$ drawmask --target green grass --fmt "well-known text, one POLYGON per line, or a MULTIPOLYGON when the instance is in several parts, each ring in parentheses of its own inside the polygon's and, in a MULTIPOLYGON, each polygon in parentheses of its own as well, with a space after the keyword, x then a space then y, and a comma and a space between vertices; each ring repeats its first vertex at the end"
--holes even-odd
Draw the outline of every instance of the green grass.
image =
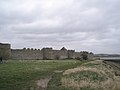
POLYGON ((74 90, 68 87, 62 87, 61 82, 62 73, 56 73, 51 77, 53 78, 49 81, 48 85, 47 90, 74 90))
MULTIPOLYGON (((67 78, 74 79, 74 81, 80 82, 78 81, 90 79, 92 81, 97 82, 97 81, 101 82, 105 80, 106 78, 103 76, 101 76, 95 72, 87 71, 80 71, 82 72, 74 73, 66 75, 62 76, 64 75, 61 73, 56 73, 53 75, 51 80, 49 81, 47 90, 76 90, 76 88, 72 87, 66 87, 62 86, 61 79, 63 77, 67 78)), ((93 88, 89 86, 90 87, 82 87, 78 89, 80 90, 96 90, 96 89, 93 88)), ((102 90, 104 89, 101 88, 97 88, 97 90, 102 90)))
POLYGON ((90 79, 92 81, 97 82, 97 81, 101 82, 106 80, 107 78, 104 76, 98 74, 98 73, 91 71, 80 71, 80 72, 69 74, 64 76, 64 77, 73 79, 74 81, 78 81, 78 82, 82 80, 85 80, 90 79))
POLYGON ((85 63, 87 64, 83 64, 82 66, 89 67, 94 67, 100 64, 89 63, 85 63))
POLYGON ((0 90, 29 90, 30 87, 34 87, 35 85, 35 81, 41 78, 43 78, 47 76, 51 75, 55 72, 52 71, 59 70, 65 70, 71 68, 76 67, 82 64, 80 63, 82 62, 72 60, 60 61, 54 61, 56 60, 49 61, 45 60, 47 61, 41 61, 35 60, 31 61, 27 60, 29 61, 22 60, 24 61, 20 60, 22 61, 16 61, 10 60, 3 64, 0 64, 0 90), (76 62, 78 63, 75 63, 76 62))

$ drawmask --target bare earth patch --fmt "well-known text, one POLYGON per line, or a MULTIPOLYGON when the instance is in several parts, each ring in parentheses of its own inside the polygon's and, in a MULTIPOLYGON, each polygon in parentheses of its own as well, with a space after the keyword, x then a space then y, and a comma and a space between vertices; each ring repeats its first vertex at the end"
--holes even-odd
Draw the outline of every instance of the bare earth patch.
POLYGON ((51 78, 51 76, 47 77, 43 79, 38 80, 36 83, 37 85, 36 90, 47 90, 47 85, 49 81, 51 78))
POLYGON ((60 70, 55 70, 54 73, 62 73, 64 71, 60 70))

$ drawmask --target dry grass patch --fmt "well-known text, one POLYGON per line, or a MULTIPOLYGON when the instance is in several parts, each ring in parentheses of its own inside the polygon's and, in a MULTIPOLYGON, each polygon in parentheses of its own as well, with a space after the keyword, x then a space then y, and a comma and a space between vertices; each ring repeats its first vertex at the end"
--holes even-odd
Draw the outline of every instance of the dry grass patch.
POLYGON ((101 62, 103 61, 92 61, 84 64, 80 67, 75 68, 66 70, 63 74, 63 76, 61 80, 62 84, 62 86, 66 87, 70 87, 74 89, 72 90, 120 90, 120 78, 119 76, 115 76, 113 72, 113 71, 112 67, 110 70, 109 66, 106 65, 101 62))

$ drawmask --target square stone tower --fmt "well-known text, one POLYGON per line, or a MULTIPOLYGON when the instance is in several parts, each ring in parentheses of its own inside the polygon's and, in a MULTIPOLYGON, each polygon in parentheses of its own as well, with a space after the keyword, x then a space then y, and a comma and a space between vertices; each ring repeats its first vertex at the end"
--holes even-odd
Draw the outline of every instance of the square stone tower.
POLYGON ((43 54, 43 59, 45 60, 49 59, 47 60, 51 59, 50 60, 53 59, 54 59, 53 54, 53 49, 51 48, 44 48, 41 50, 43 54))
POLYGON ((1 57, 5 60, 7 60, 11 58, 11 45, 10 44, 6 44, 0 43, 0 57, 1 57))

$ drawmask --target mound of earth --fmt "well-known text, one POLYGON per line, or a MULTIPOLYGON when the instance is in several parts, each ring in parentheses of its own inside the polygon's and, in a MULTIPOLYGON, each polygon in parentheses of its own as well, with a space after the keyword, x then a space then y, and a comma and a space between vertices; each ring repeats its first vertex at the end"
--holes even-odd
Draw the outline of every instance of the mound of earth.
POLYGON ((71 69, 69 69, 63 72, 63 74, 61 80, 61 86, 67 88, 71 88, 68 90, 120 90, 120 76, 116 76, 114 72, 114 69, 110 66, 106 64, 101 61, 90 61, 92 62, 85 63, 79 67, 71 69))

